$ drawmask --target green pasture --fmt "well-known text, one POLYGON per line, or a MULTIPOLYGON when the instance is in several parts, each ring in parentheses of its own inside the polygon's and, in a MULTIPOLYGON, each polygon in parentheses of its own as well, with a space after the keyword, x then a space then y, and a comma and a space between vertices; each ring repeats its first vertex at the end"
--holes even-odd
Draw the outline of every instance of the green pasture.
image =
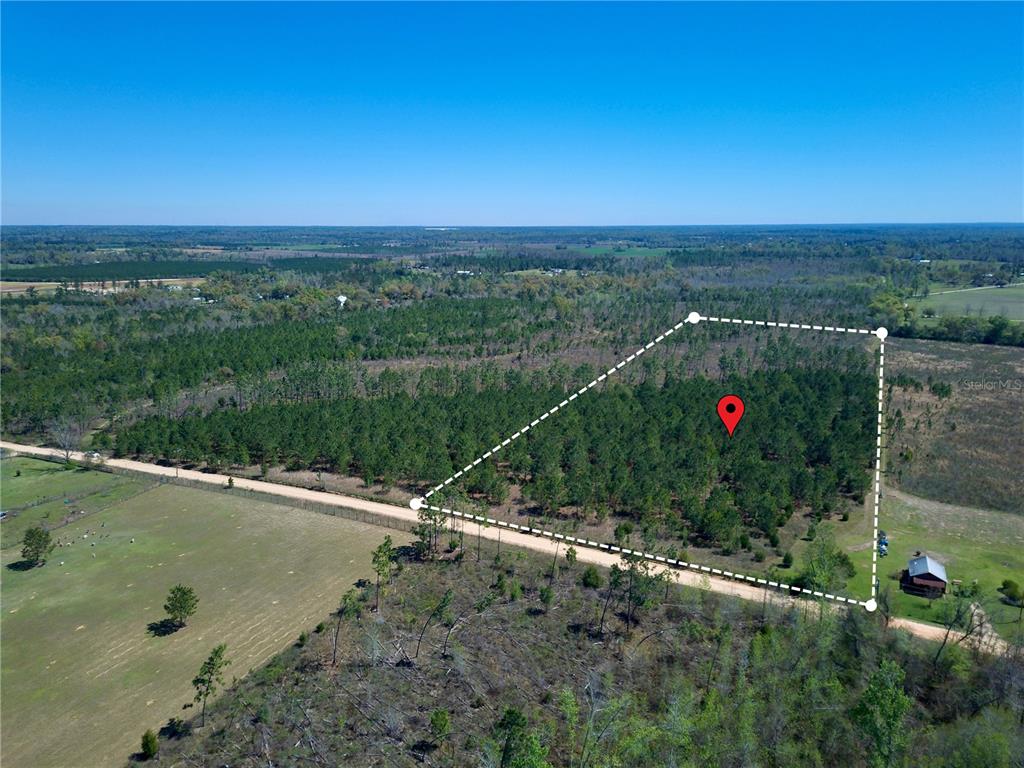
MULTIPOLYGON (((65 545, 54 550, 45 566, 22 571, 18 547, 3 549, 2 616, 3 651, 0 678, 5 697, 0 721, 5 765, 90 767, 124 764, 146 728, 159 729, 170 717, 191 717, 192 680, 205 656, 217 643, 228 643, 228 680, 246 673, 314 627, 336 607, 342 595, 357 579, 371 575, 370 554, 388 532, 400 544, 408 540, 408 535, 336 517, 253 500, 225 493, 162 485, 87 515, 58 530, 65 545), (185 628, 166 636, 153 635, 148 626, 164 618, 163 603, 169 587, 180 582, 194 587, 199 596, 198 611, 185 628)), ((4 460, 5 498, 30 499, 41 493, 38 473, 12 474, 4 460)), ((53 478, 67 487, 66 473, 57 472, 53 478)))
POLYGON ((988 317, 1001 315, 1013 320, 1024 321, 1024 284, 1016 284, 1000 288, 996 287, 968 290, 959 290, 953 293, 932 294, 927 297, 912 300, 919 314, 926 309, 933 309, 938 316, 949 315, 964 315, 988 317))
POLYGON ((0 461, 0 509, 11 510, 54 499, 83 497, 128 481, 123 477, 64 464, 19 456, 0 461))

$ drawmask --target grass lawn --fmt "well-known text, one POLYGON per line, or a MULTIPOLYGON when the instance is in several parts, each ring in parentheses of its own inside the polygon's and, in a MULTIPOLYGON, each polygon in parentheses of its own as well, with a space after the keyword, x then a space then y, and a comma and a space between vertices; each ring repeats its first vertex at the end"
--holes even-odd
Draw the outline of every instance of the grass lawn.
MULTIPOLYGON (((939 503, 895 491, 884 491, 880 517, 880 529, 886 531, 890 539, 889 555, 879 560, 878 572, 881 590, 889 588, 894 614, 935 623, 939 621, 939 603, 906 594, 899 590, 898 575, 916 551, 923 551, 945 564, 950 580, 960 579, 965 585, 976 579, 981 587, 983 604, 996 629, 1006 638, 1011 634, 1008 622, 1017 617, 1017 610, 1000 602, 997 588, 1005 578, 1024 579, 1024 516, 1011 513, 974 509, 939 503)), ((835 524, 836 541, 850 554, 858 572, 847 586, 846 592, 866 599, 870 592, 871 552, 871 521, 868 509, 857 511, 848 522, 835 524)))
MULTIPOLYGON (((75 544, 55 549, 45 567, 24 571, 9 567, 21 559, 17 547, 2 551, 3 575, 2 739, 5 765, 92 767, 122 764, 135 749, 145 728, 159 729, 170 717, 191 715, 181 708, 192 700, 191 680, 214 644, 228 644, 228 681, 251 670, 311 628, 337 605, 343 592, 358 579, 371 576, 370 552, 389 532, 398 544, 408 541, 408 535, 348 520, 216 492, 162 485, 77 520, 60 530, 60 537, 75 544), (198 612, 185 628, 163 638, 150 634, 146 625, 164 618, 163 603, 169 587, 180 582, 194 586, 200 598, 198 612)), ((19 488, 21 479, 38 488, 36 475, 24 473, 4 484, 15 498, 24 498, 38 491, 19 488)))
POLYGON ((52 499, 77 498, 126 482, 126 478, 106 473, 77 468, 70 468, 57 463, 19 456, 3 460, 0 464, 0 509, 9 510, 52 499))
POLYGON ((927 308, 934 309, 938 315, 965 315, 978 316, 979 312, 985 317, 1001 315, 1013 320, 1024 321, 1024 285, 1013 285, 1001 288, 996 287, 973 290, 963 290, 953 293, 937 294, 913 301, 919 312, 927 308))

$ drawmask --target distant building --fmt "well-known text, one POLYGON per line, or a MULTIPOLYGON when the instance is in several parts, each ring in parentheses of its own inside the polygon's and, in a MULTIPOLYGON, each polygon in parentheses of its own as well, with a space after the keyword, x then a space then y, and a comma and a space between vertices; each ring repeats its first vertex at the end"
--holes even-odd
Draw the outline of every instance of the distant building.
POLYGON ((348 299, 348 297, 344 295, 338 295, 336 299, 339 309, 343 309, 348 299))
POLYGON ((931 557, 926 555, 919 555, 909 560, 907 569, 902 572, 900 582, 902 590, 907 593, 929 598, 941 597, 945 592, 948 584, 947 572, 944 565, 931 557))

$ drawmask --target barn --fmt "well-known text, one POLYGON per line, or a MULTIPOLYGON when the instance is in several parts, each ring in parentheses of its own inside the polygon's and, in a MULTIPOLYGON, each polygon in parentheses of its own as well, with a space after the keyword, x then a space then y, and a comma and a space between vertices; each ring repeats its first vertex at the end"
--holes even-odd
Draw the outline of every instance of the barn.
POLYGON ((902 590, 907 593, 929 598, 940 597, 945 593, 948 583, 945 566, 930 556, 922 555, 909 559, 907 568, 902 572, 900 581, 902 590))

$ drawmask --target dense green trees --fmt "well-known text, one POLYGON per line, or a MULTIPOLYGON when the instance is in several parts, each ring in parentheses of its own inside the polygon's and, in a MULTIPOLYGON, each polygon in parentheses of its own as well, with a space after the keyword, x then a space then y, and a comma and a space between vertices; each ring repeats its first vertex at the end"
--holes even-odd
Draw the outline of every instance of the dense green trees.
MULTIPOLYGON (((547 514, 587 515, 602 510, 631 515, 645 524, 660 524, 679 534, 712 543, 731 544, 748 528, 769 536, 798 508, 808 508, 816 515, 828 514, 840 496, 860 497, 866 489, 874 435, 875 379, 866 371, 860 374, 812 368, 729 377, 723 382, 669 377, 659 386, 649 381, 636 387, 612 386, 584 397, 464 477, 467 492, 495 504, 504 499, 509 483, 521 484, 529 497, 547 514), (750 405, 735 438, 729 439, 715 416, 714 404, 725 391, 741 393, 750 405)), ((443 480, 565 397, 565 389, 528 382, 520 372, 507 372, 497 380, 448 395, 400 393, 378 398, 353 397, 318 403, 281 403, 177 419, 150 417, 118 432, 115 448, 118 455, 141 455, 225 464, 264 463, 330 469, 376 481, 404 481, 424 489, 443 480)))
POLYGON ((320 382, 319 388, 301 390, 304 398, 344 395, 351 379, 332 380, 322 366, 326 361, 369 360, 435 354, 446 350, 478 355, 515 351, 519 340, 542 331, 551 324, 541 307, 503 300, 459 301, 440 299, 388 311, 377 309, 348 312, 341 318, 283 319, 268 323, 225 329, 194 329, 166 337, 158 335, 135 339, 89 333, 69 349, 61 335, 52 337, 35 334, 9 336, 5 344, 5 420, 16 427, 40 429, 54 416, 89 409, 96 416, 139 397, 161 402, 182 390, 216 382, 236 382, 240 400, 252 377, 276 370, 312 364, 312 369, 294 371, 295 375, 320 382))
POLYGON ((872 675, 853 712, 853 720, 864 733, 871 747, 869 752, 871 765, 875 768, 887 768, 899 764, 898 760, 908 740, 904 720, 912 705, 912 699, 903 691, 904 671, 893 660, 885 660, 872 675))

